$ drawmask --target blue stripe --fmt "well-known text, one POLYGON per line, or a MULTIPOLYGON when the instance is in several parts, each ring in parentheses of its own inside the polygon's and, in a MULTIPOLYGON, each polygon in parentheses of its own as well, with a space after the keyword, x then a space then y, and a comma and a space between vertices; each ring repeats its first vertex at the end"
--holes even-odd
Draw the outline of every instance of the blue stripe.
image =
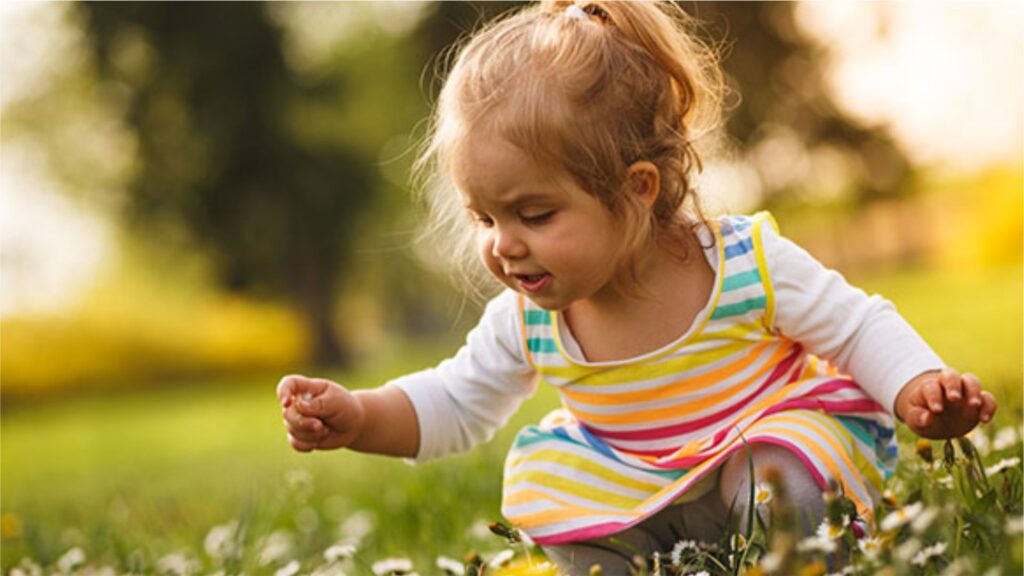
POLYGON ((527 342, 529 352, 540 353, 557 353, 558 349, 556 344, 552 338, 529 338, 527 342))
POLYGON ((616 461, 620 461, 619 459, 603 441, 594 436, 584 427, 581 426, 577 428, 591 446, 600 453, 608 458, 616 461))
POLYGON ((722 291, 728 291, 759 283, 761 279, 758 268, 729 276, 723 280, 722 291))
POLYGON ((525 314, 524 318, 527 325, 545 325, 550 323, 550 312, 546 310, 525 310, 525 314))
POLYGON ((748 237, 741 241, 725 247, 725 255, 726 259, 731 258, 745 254, 753 249, 753 245, 752 238, 748 237))
POLYGON ((766 305, 766 298, 763 296, 749 299, 737 303, 721 306, 715 309, 711 317, 712 320, 740 315, 750 311, 764 309, 766 305))

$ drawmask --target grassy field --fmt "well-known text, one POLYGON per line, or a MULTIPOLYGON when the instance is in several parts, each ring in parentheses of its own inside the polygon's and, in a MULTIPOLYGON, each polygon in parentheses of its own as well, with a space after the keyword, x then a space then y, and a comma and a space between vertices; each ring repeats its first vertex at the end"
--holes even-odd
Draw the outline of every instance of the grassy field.
MULTIPOLYGON (((186 566, 184 572, 275 573, 289 559, 298 559, 307 572, 327 548, 359 530, 352 519, 372 519, 348 573, 370 574, 372 561, 388 557, 408 557, 422 574, 439 573, 434 560, 441 555, 461 559, 471 549, 488 556, 506 548, 505 544, 481 526, 498 519, 501 462, 517 428, 533 422, 558 403, 551 390, 541 390, 491 442, 466 455, 415 467, 396 460, 343 452, 302 455, 288 449, 273 391, 278 374, 262 377, 182 383, 152 390, 20 405, 4 411, 2 422, 2 567, 5 574, 25 559, 49 567, 77 547, 83 550, 88 566, 114 566, 119 573, 183 572, 160 559, 176 556, 200 563, 186 566), (234 535, 247 552, 217 560, 215 537, 227 526, 237 527, 234 535), (273 543, 284 542, 285 556, 273 557, 273 543)), ((970 274, 908 273, 855 279, 862 287, 887 294, 950 364, 978 373, 1001 400, 1000 412, 991 429, 1018 430, 1021 422, 1021 329, 1022 323, 1021 266, 970 274)), ((353 387, 369 387, 420 366, 420 361, 377 365, 355 373, 328 375, 353 387)), ((901 482, 903 497, 937 498, 918 469, 904 463, 918 473, 901 482)), ((1020 565, 1018 545, 1004 561, 1011 568, 1020 565)), ((993 459, 1019 453, 1020 443, 994 454, 993 459)), ((1016 487, 1020 485, 1019 461, 1014 467, 1016 487)), ((913 461, 913 447, 902 451, 913 461)))

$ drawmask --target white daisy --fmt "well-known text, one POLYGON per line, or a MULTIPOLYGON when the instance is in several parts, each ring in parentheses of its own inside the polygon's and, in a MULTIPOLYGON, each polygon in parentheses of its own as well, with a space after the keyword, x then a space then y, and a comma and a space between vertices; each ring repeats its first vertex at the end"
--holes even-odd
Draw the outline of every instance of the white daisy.
POLYGON ((191 558, 185 552, 177 552, 161 557, 156 564, 156 569, 158 573, 179 576, 187 576, 198 571, 200 567, 199 562, 191 558))
POLYGON ((1004 427, 997 432, 992 443, 992 448, 997 451, 1003 450, 1011 447, 1016 444, 1018 439, 1016 429, 1009 427, 1004 427))
POLYGON ((292 537, 288 532, 280 530, 272 533, 263 539, 259 547, 260 549, 257 558, 258 562, 262 567, 282 560, 288 555, 292 548, 292 537))
POLYGON ((985 471, 988 476, 992 476, 1010 468, 1014 468, 1019 466, 1021 462, 1020 457, 1011 457, 1013 458, 1003 459, 993 465, 985 468, 985 471))
POLYGON ((388 558, 374 563, 371 568, 372 572, 378 576, 383 576, 397 573, 402 574, 407 573, 412 571, 413 567, 411 560, 404 558, 388 558))
POLYGON ((356 547, 351 544, 345 543, 338 543, 327 548, 324 552, 324 557, 327 562, 332 563, 351 558, 356 553, 356 547))
POLYGON ((514 557, 515 553, 512 549, 506 549, 494 555, 488 563, 489 567, 493 569, 500 568, 506 564, 514 557))
POLYGON ((62 573, 69 573, 85 562, 86 558, 84 551, 78 547, 73 547, 64 553, 57 561, 57 566, 62 573))
POLYGON ((283 567, 277 570, 274 574, 274 576, 293 576, 299 572, 300 567, 300 563, 296 560, 292 560, 287 564, 283 567))
POLYGON ((880 524, 881 530, 886 532, 895 530, 905 525, 916 517, 923 510, 923 505, 919 502, 904 506, 887 515, 880 524))
POLYGON ((806 538, 800 541, 797 545, 798 552, 819 552, 828 554, 836 551, 837 547, 836 543, 833 539, 820 537, 816 536, 806 538))
POLYGON ((771 502, 773 495, 773 490, 771 484, 766 482, 760 482, 755 487, 754 501, 756 506, 763 506, 771 502))
POLYGON ((347 518, 339 527, 339 535, 341 540, 358 548, 365 537, 374 531, 376 527, 376 523, 374 515, 367 511, 362 510, 356 512, 347 518))
POLYGON ((465 567, 463 563, 444 556, 437 557, 436 563, 437 567, 446 573, 458 576, 465 576, 465 567))
POLYGON ((823 520, 816 531, 816 535, 822 539, 835 540, 841 537, 844 533, 846 528, 849 524, 849 518, 844 515, 839 524, 834 524, 828 521, 828 519, 823 520))
POLYGON ((674 545, 670 555, 671 564, 675 567, 679 567, 682 560, 682 556, 686 551, 691 550, 695 551, 699 550, 698 543, 694 540, 680 540, 674 545))
POLYGON ((869 559, 873 560, 877 558, 882 549, 883 541, 876 537, 869 537, 858 540, 857 543, 858 547, 863 555, 869 559))
POLYGON ((920 534, 924 532, 933 522, 939 515, 940 509, 931 506, 921 511, 921 513, 911 521, 911 528, 915 533, 920 534))
POLYGON ((226 558, 235 556, 237 552, 236 538, 238 527, 237 521, 233 521, 226 524, 215 526, 208 532, 204 540, 204 548, 207 554, 212 558, 218 560, 222 560, 226 558))
POLYGON ((912 560, 912 564, 920 566, 924 566, 931 558, 942 555, 947 548, 947 544, 944 542, 939 542, 931 546, 924 548, 915 554, 912 560))

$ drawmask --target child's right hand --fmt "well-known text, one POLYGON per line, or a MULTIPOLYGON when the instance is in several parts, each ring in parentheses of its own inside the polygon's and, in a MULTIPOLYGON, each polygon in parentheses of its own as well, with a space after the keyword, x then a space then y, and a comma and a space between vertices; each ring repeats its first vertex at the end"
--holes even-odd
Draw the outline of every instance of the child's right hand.
POLYGON ((365 411, 359 399, 343 387, 329 380, 310 378, 298 375, 283 377, 277 387, 277 393, 281 406, 290 445, 296 450, 302 452, 348 447, 360 436, 365 420, 365 411))

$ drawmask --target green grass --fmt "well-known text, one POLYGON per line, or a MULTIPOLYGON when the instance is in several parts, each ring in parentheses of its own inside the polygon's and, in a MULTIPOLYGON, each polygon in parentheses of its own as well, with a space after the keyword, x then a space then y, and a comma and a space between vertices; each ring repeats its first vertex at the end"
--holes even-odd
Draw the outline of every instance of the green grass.
MULTIPOLYGON (((461 559, 468 550, 496 550, 504 547, 500 539, 475 537, 469 529, 481 520, 499 520, 500 471, 505 452, 517 428, 532 423, 557 404, 555 392, 543 388, 492 441, 465 455, 413 468, 398 460, 344 452, 296 454, 288 447, 274 394, 277 374, 259 378, 187 382, 162 388, 19 405, 4 410, 2 424, 2 568, 5 574, 25 556, 47 566, 72 546, 82 546, 90 562, 150 573, 157 558, 184 549, 202 558, 203 540, 212 527, 237 520, 246 527, 250 546, 279 528, 296 535, 294 557, 312 559, 337 540, 338 525, 358 511, 370 511, 377 523, 360 554, 369 559, 397 556, 411 557, 418 567, 431 567, 438 554, 461 559), (312 483, 309 490, 289 486, 289 473, 308 469, 312 483)), ((892 300, 949 363, 979 374, 1001 399, 995 427, 1021 424, 1021 267, 972 274, 913 273, 854 279, 868 290, 882 292, 892 300)), ((353 375, 327 375, 354 388, 370 387, 428 363, 423 359, 379 364, 353 375)), ((267 573, 250 558, 240 568, 249 573, 267 573)))

